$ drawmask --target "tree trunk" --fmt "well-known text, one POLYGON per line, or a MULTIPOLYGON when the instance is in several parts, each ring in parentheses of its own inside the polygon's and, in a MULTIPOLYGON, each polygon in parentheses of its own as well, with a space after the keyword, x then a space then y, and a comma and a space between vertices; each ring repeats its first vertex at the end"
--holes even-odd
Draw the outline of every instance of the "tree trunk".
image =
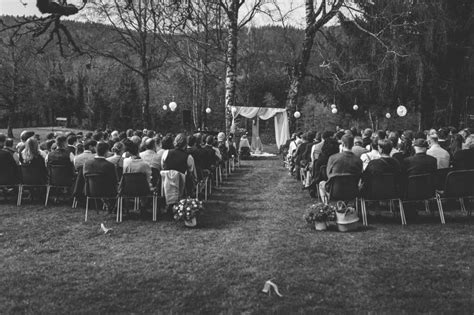
POLYGON ((142 119, 143 128, 149 128, 150 126, 150 114, 149 110, 150 98, 150 89, 148 73, 145 73, 142 77, 143 82, 144 94, 144 100, 142 103, 141 109, 142 119))
POLYGON ((228 33, 227 37, 226 66, 225 96, 225 126, 226 134, 228 134, 230 130, 232 118, 230 108, 235 105, 236 83, 237 52, 238 38, 238 20, 239 0, 232 0, 232 2, 227 13, 228 17, 227 27, 228 33))
POLYGON ((9 113, 7 125, 7 136, 10 138, 14 138, 13 131, 13 113, 10 111, 9 113))

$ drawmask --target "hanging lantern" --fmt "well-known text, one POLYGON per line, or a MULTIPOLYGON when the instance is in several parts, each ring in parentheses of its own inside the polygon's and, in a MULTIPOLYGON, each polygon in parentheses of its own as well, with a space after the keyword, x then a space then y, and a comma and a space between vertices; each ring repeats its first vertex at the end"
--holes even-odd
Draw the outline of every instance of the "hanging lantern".
POLYGON ((407 110, 405 106, 401 105, 397 107, 397 112, 398 116, 403 117, 407 114, 407 110))
POLYGON ((177 103, 173 101, 168 104, 170 105, 168 105, 171 111, 175 111, 177 107, 177 103))
POLYGON ((162 107, 165 112, 168 108, 168 107, 166 104, 162 106, 162 107))
POLYGON ((356 111, 359 109, 359 106, 356 104, 353 105, 353 110, 356 111))
POLYGON ((299 111, 295 111, 294 116, 297 120, 298 119, 301 117, 301 113, 299 111))
POLYGON ((390 113, 386 113, 385 117, 388 119, 392 118, 391 117, 391 114, 390 113))
POLYGON ((333 114, 337 114, 338 111, 336 107, 333 107, 335 108, 331 108, 333 109, 331 110, 333 114))
POLYGON ((212 112, 211 108, 209 107, 208 106, 205 110, 206 113, 209 114, 212 112))
POLYGON ((335 109, 337 107, 336 104, 332 104, 331 107, 331 109, 335 109))

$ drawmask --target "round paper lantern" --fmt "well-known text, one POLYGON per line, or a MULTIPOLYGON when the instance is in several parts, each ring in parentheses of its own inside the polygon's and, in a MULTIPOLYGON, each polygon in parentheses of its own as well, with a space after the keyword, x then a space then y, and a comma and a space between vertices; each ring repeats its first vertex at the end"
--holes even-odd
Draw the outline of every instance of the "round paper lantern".
POLYGON ((354 104, 353 106, 353 110, 357 111, 358 109, 359 108, 357 104, 354 104))
POLYGON ((209 114, 210 114, 212 110, 210 109, 212 108, 207 107, 205 110, 206 113, 209 114))
POLYGON ((297 119, 301 117, 301 113, 298 111, 297 110, 294 114, 294 117, 297 119))
POLYGON ((403 117, 407 114, 407 110, 405 106, 401 105, 397 107, 397 112, 398 116, 403 117))
POLYGON ((163 105, 162 107, 164 111, 165 109, 165 112, 168 108, 168 106, 167 105, 163 105))
POLYGON ((331 109, 335 109, 337 107, 336 104, 332 104, 331 107, 331 109))
POLYGON ((334 107, 333 109, 332 107, 332 112, 333 114, 337 114, 338 111, 336 107, 334 107))
POLYGON ((177 107, 177 103, 173 101, 169 103, 169 107, 171 111, 175 111, 177 107))
POLYGON ((391 114, 390 113, 386 113, 385 117, 388 119, 392 118, 391 117, 391 114))
POLYGON ((232 114, 236 115, 234 114, 237 112, 237 108, 234 106, 232 106, 231 109, 232 114))

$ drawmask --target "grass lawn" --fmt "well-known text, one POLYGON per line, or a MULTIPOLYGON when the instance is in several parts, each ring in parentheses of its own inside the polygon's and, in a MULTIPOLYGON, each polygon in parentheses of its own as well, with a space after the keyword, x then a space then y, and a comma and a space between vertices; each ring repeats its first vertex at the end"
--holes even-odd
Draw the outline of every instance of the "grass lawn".
POLYGON ((396 218, 369 218, 370 229, 353 233, 317 232, 305 223, 303 215, 312 200, 287 173, 278 160, 244 161, 242 165, 208 201, 198 229, 188 229, 165 219, 155 223, 147 220, 125 218, 123 223, 116 224, 113 215, 91 211, 88 222, 83 222, 84 208, 71 209, 69 204, 47 207, 25 201, 24 207, 13 206, 14 201, 0 202, 0 308, 3 313, 271 313, 409 312, 449 312, 470 313, 474 311, 473 271, 474 265, 474 241, 473 220, 458 213, 447 213, 447 224, 442 227, 437 218, 428 217, 416 223, 408 221, 408 227, 402 227, 396 218), (279 287, 282 297, 261 293, 264 282, 271 278, 279 287), (115 230, 110 234, 103 234, 99 227, 101 222, 115 230))

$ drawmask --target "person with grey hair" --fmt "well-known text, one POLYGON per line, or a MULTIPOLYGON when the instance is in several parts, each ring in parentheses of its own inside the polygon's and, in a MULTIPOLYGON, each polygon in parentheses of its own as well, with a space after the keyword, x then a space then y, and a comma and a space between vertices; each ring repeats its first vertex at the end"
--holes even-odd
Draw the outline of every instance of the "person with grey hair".
POLYGON ((168 150, 163 153, 162 160, 162 164, 163 170, 175 170, 183 174, 185 174, 188 170, 188 175, 196 182, 197 176, 194 160, 192 156, 186 152, 187 142, 186 136, 182 132, 175 137, 174 142, 174 149, 168 150))
POLYGON ((147 139, 146 139, 143 145, 145 150, 139 154, 141 159, 144 161, 152 168, 160 170, 162 169, 161 161, 161 157, 157 154, 156 149, 156 143, 154 139, 150 138, 149 138, 147 139))

